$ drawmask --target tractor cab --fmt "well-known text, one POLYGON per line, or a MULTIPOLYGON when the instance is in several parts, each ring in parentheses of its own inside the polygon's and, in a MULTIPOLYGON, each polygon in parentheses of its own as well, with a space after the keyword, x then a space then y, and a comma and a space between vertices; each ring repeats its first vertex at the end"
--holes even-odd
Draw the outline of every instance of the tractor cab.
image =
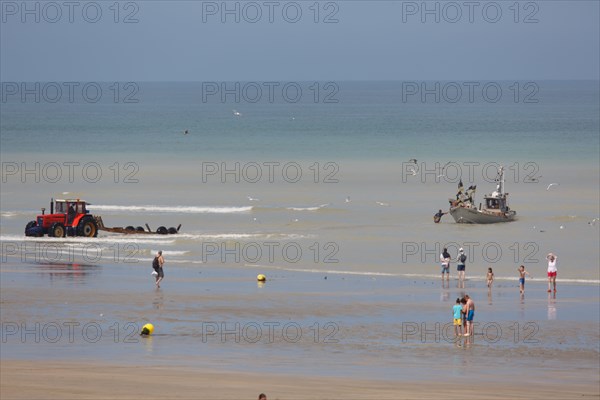
POLYGON ((97 225, 94 218, 86 208, 87 203, 83 200, 79 199, 57 199, 50 202, 50 213, 45 215, 45 208, 42 208, 42 214, 37 216, 36 221, 32 221, 27 224, 25 231, 26 236, 42 236, 45 234, 52 237, 77 236, 82 236, 93 237, 97 236, 97 225))
POLYGON ((58 214, 62 214, 66 215, 65 224, 69 224, 77 215, 89 214, 86 208, 86 202, 82 200, 78 199, 74 200, 66 200, 56 199, 54 205, 54 213, 58 214))

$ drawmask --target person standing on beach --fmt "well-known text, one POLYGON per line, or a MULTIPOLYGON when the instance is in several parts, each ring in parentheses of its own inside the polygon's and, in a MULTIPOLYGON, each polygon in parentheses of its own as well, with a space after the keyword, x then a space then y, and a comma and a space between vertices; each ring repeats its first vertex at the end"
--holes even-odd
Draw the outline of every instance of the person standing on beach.
POLYGON ((491 289, 493 282, 494 278, 494 274, 492 268, 490 267, 488 268, 487 277, 487 287, 491 289))
POLYGON ((462 328, 463 332, 466 332, 466 322, 467 310, 466 306, 467 302, 464 296, 460 299, 461 307, 461 312, 462 324, 462 328))
POLYGON ((164 276, 163 266, 164 264, 164 259, 162 255, 162 250, 159 250, 153 261, 153 267, 157 273, 156 278, 155 284, 159 289, 160 287, 160 282, 163 280, 164 276))
POLYGON ((457 297, 455 305, 453 307, 453 322, 455 334, 455 337, 462 336, 462 310, 461 299, 457 297))
POLYGON ((520 289, 520 293, 523 294, 525 289, 524 290, 525 284, 525 275, 531 277, 531 276, 525 269, 524 265, 521 265, 518 269, 520 275, 519 279, 520 289))
POLYGON ((446 274, 446 280, 449 280, 449 273, 450 263, 451 257, 447 250, 447 248, 444 248, 443 251, 440 256, 441 266, 441 273, 442 281, 444 278, 444 274, 446 274))
POLYGON ((473 329, 473 322, 475 309, 475 305, 473 300, 472 300, 468 294, 466 294, 465 297, 466 303, 465 308, 466 306, 466 332, 463 336, 471 336, 474 334, 473 329))
POLYGON ((465 277, 465 267, 466 269, 465 263, 467 259, 467 257, 464 253, 463 247, 459 249, 459 254, 457 258, 457 263, 458 261, 457 267, 459 282, 463 282, 465 277))
POLYGON ((547 258, 548 262, 547 277, 548 275, 548 292, 551 292, 551 286, 553 285, 554 292, 556 292, 556 287, 557 265, 556 267, 557 260, 557 256, 552 253, 549 253, 546 258, 547 258))

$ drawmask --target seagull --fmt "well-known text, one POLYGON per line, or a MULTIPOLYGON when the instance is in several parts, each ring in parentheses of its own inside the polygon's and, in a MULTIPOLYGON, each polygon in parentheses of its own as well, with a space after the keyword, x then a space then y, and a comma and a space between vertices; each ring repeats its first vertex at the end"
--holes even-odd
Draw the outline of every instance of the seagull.
POLYGON ((407 162, 417 164, 417 159, 413 159, 415 158, 411 159, 407 162))
POLYGON ((446 167, 453 162, 450 161, 448 162, 443 166, 442 165, 441 171, 442 169, 442 173, 446 167))
POLYGON ((376 204, 381 205, 379 206, 384 206, 386 207, 390 205, 391 204, 383 202, 377 201, 376 200, 376 204))
POLYGON ((438 175, 437 178, 445 177, 447 175, 444 174, 440 174, 442 175, 438 175))
POLYGON ((189 133, 189 131, 187 129, 184 131, 184 135, 190 134, 189 133))
POLYGON ((548 191, 548 189, 549 191, 551 187, 555 185, 559 185, 559 183, 552 183, 548 185, 546 190, 548 191))
POLYGON ((234 110, 236 109, 232 110, 234 116, 238 116, 236 117, 242 116, 242 114, 236 110, 234 110))
POLYGON ((345 200, 346 204, 347 203, 351 202, 350 196, 347 196, 345 200))
POLYGON ((596 218, 593 219, 587 223, 590 225, 595 226, 596 222, 600 220, 600 219, 596 218))
POLYGON ((250 201, 260 201, 260 199, 254 198, 250 196, 247 196, 247 199, 250 201))

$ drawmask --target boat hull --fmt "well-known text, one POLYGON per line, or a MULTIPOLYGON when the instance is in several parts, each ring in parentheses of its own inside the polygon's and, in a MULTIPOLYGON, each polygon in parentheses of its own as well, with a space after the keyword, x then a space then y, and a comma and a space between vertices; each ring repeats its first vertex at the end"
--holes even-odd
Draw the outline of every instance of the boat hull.
POLYGON ((460 207, 455 207, 450 209, 449 213, 454 218, 455 222, 460 223, 482 224, 486 224, 506 222, 510 222, 516 219, 516 211, 511 211, 504 213, 494 213, 482 211, 476 208, 460 207))

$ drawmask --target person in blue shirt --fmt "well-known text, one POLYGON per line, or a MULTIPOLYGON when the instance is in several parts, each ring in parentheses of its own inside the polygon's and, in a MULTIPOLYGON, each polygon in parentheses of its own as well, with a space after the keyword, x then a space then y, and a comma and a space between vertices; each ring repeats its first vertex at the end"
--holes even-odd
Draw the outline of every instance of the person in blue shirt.
POLYGON ((461 299, 457 297, 455 305, 453 307, 453 322, 455 334, 456 337, 461 336, 462 336, 462 310, 461 299))

